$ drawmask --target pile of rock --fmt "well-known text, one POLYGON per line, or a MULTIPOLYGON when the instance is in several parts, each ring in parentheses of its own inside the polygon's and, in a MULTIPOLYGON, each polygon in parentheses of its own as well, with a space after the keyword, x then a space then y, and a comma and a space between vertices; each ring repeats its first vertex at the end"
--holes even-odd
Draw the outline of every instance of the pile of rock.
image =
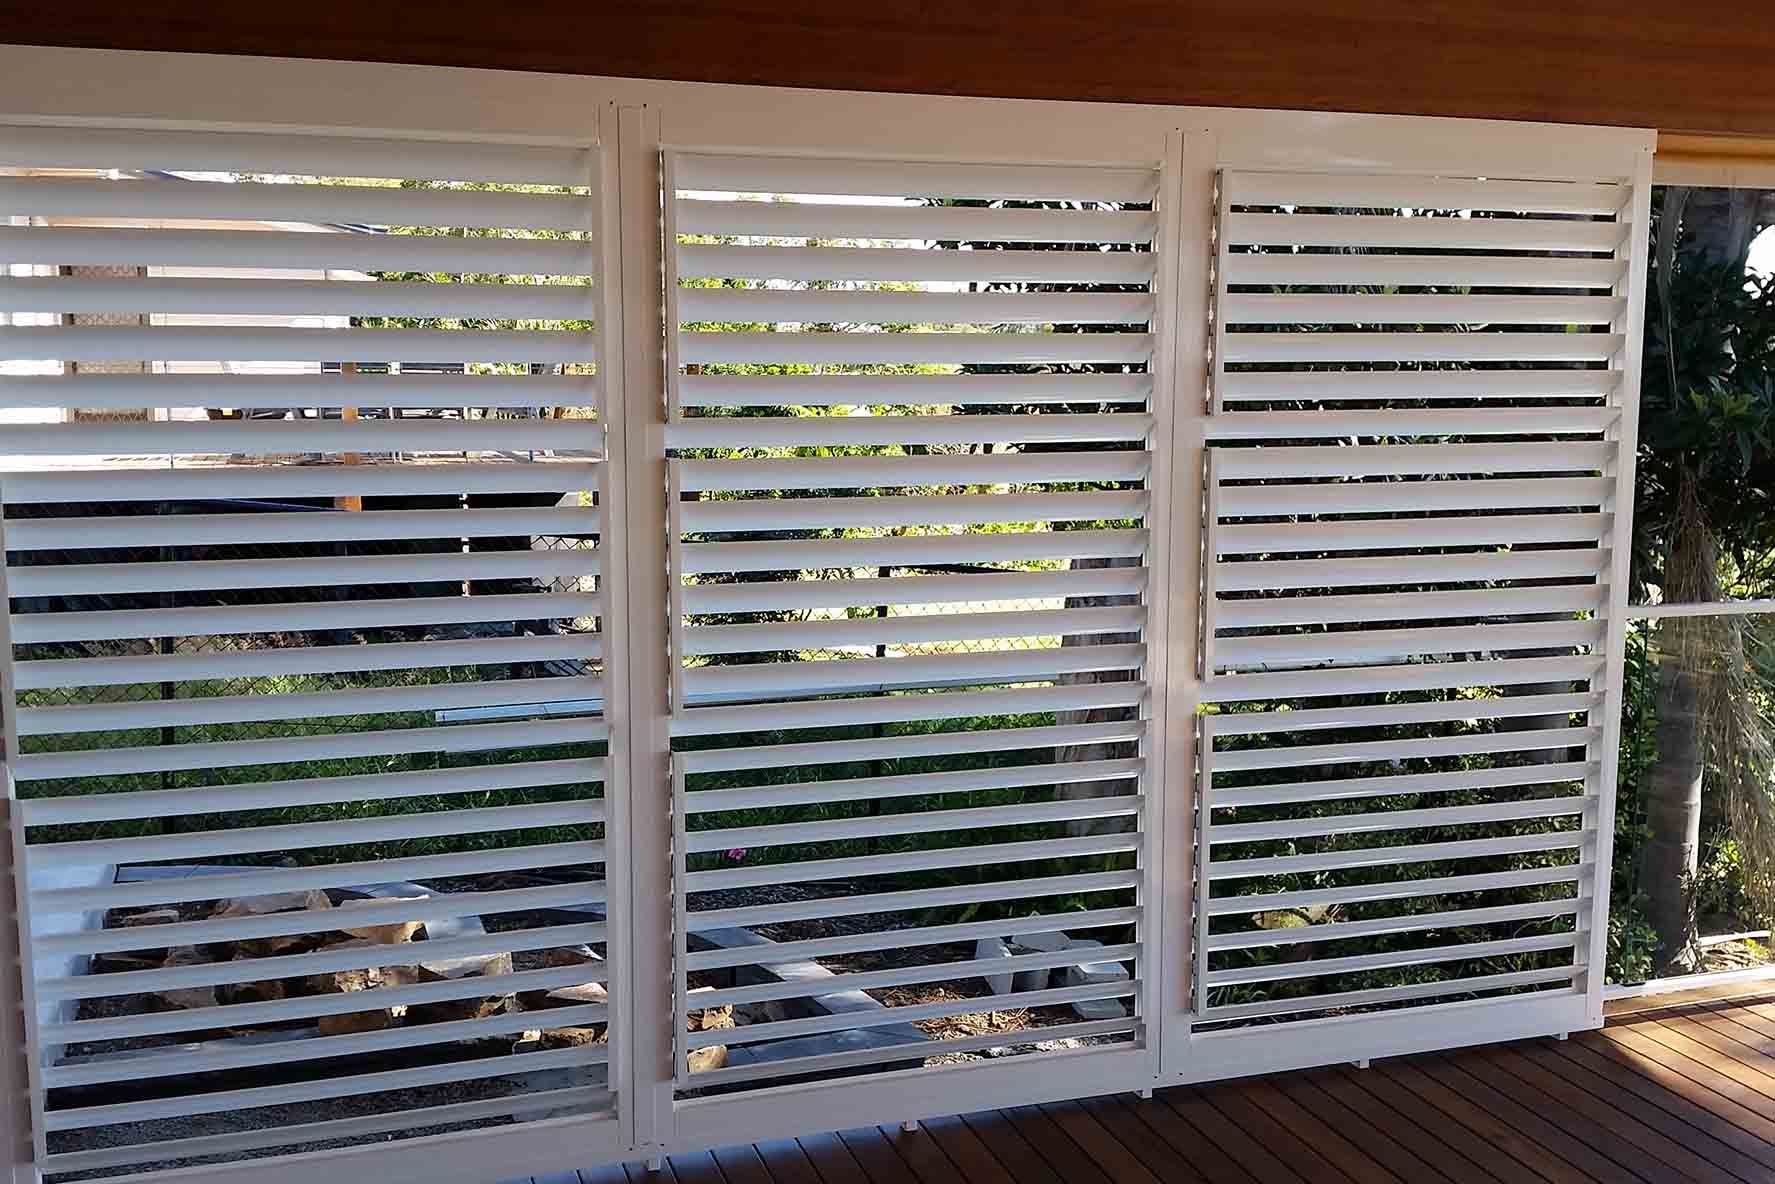
MULTIPOLYGON (((477 916, 353 924, 353 915, 367 908, 416 902, 436 894, 418 885, 394 884, 334 893, 315 890, 219 900, 209 905, 113 912, 106 916, 106 928, 141 928, 144 947, 122 955, 105 955, 93 971, 183 967, 380 946, 411 946, 411 955, 394 964, 255 981, 247 964, 240 982, 164 990, 148 996, 148 1007, 192 1010, 289 998, 343 994, 480 978, 488 980, 486 992, 467 992, 463 997, 383 1006, 319 1016, 315 1019, 226 1027, 232 1037, 297 1026, 322 1036, 376 1031, 392 1027, 476 1019, 510 1011, 539 1011, 606 1002, 605 988, 597 982, 512 994, 502 988, 502 979, 516 970, 511 951, 442 958, 425 958, 428 944, 487 932, 477 916), (264 916, 296 912, 329 914, 304 925, 310 932, 156 949, 151 944, 155 926, 191 920, 264 916)), ((601 1024, 555 1029, 542 1024, 524 1036, 536 1047, 562 1047, 603 1042, 607 1025, 601 1024)), ((587 946, 543 950, 544 966, 596 965, 602 959, 587 946)))

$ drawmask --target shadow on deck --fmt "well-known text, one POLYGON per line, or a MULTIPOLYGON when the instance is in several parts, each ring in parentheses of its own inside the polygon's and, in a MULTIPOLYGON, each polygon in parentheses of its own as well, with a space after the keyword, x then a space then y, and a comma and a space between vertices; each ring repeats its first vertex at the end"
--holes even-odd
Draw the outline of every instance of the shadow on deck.
POLYGON ((1128 1095, 928 1120, 917 1131, 873 1127, 673 1157, 657 1176, 632 1163, 533 1178, 535 1184, 1140 1184, 1241 1181, 1368 1184, 1372 1182, 1551 1182, 1775 1181, 1775 988, 1731 996, 1701 992, 1614 1004, 1606 1028, 1561 1042, 1550 1039, 1374 1062, 1369 1070, 1337 1067, 1160 1091, 1151 1102, 1128 1095))

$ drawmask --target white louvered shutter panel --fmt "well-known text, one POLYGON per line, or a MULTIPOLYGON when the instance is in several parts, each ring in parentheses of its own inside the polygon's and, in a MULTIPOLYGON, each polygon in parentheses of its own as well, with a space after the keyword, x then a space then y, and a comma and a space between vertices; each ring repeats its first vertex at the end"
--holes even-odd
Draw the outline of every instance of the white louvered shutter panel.
POLYGON ((1205 678, 1199 838, 1207 859, 1197 915, 1197 1027, 1352 1014, 1512 993, 1570 992, 1587 968, 1603 733, 1605 610, 1612 548, 1628 545, 1616 526, 1617 430, 1621 416, 1632 185, 1230 172, 1222 175, 1205 582, 1205 678))
POLYGON ((0 132, 0 309, 0 437, 13 700, 7 704, 22 853, 38 1129, 48 1175, 267 1154, 607 1109, 603 803, 597 290, 598 150, 295 137, 14 129, 0 132), (560 989, 545 1022, 521 1009, 560 989), (573 1030, 578 1036, 523 1040, 534 1028, 573 1030))
POLYGON ((1010 1051, 1127 1044, 1137 1035, 1144 847, 1147 541, 1156 172, 1143 169, 1032 168, 688 155, 669 158, 672 494, 679 1003, 678 1085, 696 1090, 938 1064, 1010 1051), (731 1004, 735 1027, 702 1025, 731 1004))

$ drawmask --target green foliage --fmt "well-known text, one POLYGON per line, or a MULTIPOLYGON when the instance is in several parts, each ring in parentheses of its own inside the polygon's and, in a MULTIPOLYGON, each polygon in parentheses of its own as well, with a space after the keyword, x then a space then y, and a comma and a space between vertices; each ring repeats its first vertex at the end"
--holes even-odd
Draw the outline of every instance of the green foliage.
POLYGON ((1648 285, 1648 312, 1642 377, 1633 580, 1636 594, 1663 583, 1681 493, 1686 480, 1696 492, 1704 518, 1719 541, 1729 591, 1744 592, 1775 577, 1775 385, 1775 277, 1761 277, 1733 267, 1707 264, 1680 245, 1668 275, 1653 274, 1648 285))

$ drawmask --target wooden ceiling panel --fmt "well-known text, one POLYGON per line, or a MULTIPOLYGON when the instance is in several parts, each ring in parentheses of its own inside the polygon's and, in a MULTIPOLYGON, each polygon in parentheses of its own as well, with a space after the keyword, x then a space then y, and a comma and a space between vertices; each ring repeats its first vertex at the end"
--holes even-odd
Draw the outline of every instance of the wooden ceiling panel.
POLYGON ((226 3, 63 3, 0 3, 0 37, 33 44, 229 53, 501 68, 681 80, 1016 97, 1429 114, 1617 124, 1703 132, 1775 135, 1775 25, 1761 5, 1737 0, 1696 0, 1680 5, 1632 0, 1094 0, 661 0, 651 3, 484 3, 372 4, 319 0, 290 5, 226 3))

